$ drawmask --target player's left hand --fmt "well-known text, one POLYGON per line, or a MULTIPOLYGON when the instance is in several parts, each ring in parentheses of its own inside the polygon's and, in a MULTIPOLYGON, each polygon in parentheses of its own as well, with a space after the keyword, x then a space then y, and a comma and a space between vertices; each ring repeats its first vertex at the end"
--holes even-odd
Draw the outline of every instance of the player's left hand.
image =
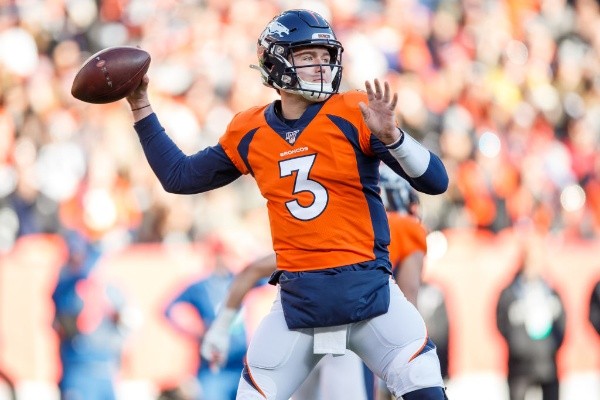
POLYGON ((375 79, 373 87, 369 81, 365 81, 365 87, 368 98, 368 105, 362 102, 358 103, 366 124, 373 134, 379 138, 384 144, 389 145, 395 143, 400 137, 401 133, 396 124, 395 110, 398 99, 397 92, 392 95, 388 82, 384 82, 383 91, 379 79, 375 79))

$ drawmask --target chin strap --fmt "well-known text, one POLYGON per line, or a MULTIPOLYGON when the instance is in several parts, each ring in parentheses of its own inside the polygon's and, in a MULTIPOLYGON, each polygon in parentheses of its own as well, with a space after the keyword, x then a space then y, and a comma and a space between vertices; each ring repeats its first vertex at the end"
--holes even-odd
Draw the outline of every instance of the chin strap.
POLYGON ((308 83, 299 78, 299 86, 298 91, 302 96, 308 100, 317 102, 321 102, 327 100, 331 95, 333 91, 331 83, 308 83))

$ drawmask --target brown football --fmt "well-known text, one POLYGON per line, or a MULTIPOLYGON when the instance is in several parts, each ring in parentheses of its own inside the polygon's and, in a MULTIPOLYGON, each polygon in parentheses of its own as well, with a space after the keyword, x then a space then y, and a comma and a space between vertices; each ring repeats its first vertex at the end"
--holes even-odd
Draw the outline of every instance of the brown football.
POLYGON ((101 104, 117 101, 125 97, 137 87, 148 70, 152 58, 149 53, 139 48, 131 46, 116 46, 104 49, 96 53, 87 59, 77 73, 72 84, 71 93, 75 98, 88 103, 101 104))

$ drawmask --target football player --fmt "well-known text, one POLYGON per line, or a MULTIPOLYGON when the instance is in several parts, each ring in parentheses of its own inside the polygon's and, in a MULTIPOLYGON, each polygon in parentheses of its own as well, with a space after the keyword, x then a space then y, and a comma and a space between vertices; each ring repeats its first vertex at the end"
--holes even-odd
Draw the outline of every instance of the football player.
POLYGON ((261 322, 249 345, 245 366, 238 388, 238 399, 287 400, 325 354, 342 355, 348 349, 359 355, 369 368, 384 380, 395 396, 403 396, 405 400, 446 399, 435 347, 428 337, 423 319, 393 281, 388 249, 390 234, 384 206, 378 193, 379 165, 382 160, 419 191, 433 195, 443 193, 448 187, 448 176, 440 159, 396 125, 395 111, 398 98, 386 82, 365 82, 365 92, 354 90, 339 94, 342 72, 342 46, 327 21, 316 12, 305 10, 288 10, 273 18, 260 35, 257 44, 258 68, 264 84, 276 90, 281 98, 271 103, 251 108, 235 115, 217 144, 190 156, 185 155, 168 136, 152 109, 148 96, 148 77, 126 98, 133 112, 134 125, 149 163, 166 191, 182 194, 195 194, 222 187, 244 174, 252 175, 266 200, 278 271, 270 279, 279 289, 271 311, 261 322))

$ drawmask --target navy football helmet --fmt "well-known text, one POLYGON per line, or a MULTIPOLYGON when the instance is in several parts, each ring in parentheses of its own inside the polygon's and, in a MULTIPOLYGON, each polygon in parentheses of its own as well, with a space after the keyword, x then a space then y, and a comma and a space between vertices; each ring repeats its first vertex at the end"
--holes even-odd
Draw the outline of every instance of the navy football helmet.
POLYGON ((343 47, 336 37, 328 22, 320 15, 314 11, 297 9, 283 12, 271 20, 259 37, 257 47, 258 65, 252 67, 259 70, 265 85, 276 89, 299 94, 310 101, 321 102, 338 92, 342 75, 342 66, 341 66, 343 47), (329 51, 331 59, 329 64, 323 65, 330 68, 332 72, 332 83, 313 83, 304 81, 299 77, 297 72, 298 68, 314 67, 319 64, 296 67, 291 56, 295 50, 309 46, 323 46, 329 51))
POLYGON ((419 198, 415 189, 411 187, 409 183, 405 179, 398 175, 385 164, 381 164, 380 171, 380 180, 379 185, 381 189, 381 197, 387 211, 404 212, 418 217, 416 209, 419 204, 419 198))

